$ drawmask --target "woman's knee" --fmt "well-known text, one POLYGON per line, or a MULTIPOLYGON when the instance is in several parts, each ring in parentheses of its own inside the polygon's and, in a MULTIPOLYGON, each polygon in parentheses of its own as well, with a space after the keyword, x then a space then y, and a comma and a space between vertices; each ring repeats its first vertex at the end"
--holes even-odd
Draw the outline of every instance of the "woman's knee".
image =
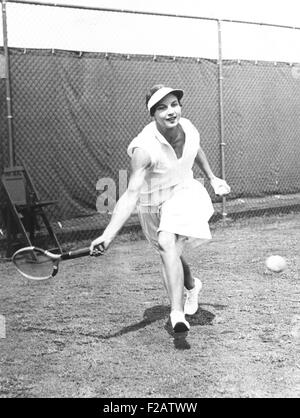
POLYGON ((176 238, 175 234, 170 233, 161 231, 158 236, 158 248, 160 253, 162 253, 176 250, 176 238))

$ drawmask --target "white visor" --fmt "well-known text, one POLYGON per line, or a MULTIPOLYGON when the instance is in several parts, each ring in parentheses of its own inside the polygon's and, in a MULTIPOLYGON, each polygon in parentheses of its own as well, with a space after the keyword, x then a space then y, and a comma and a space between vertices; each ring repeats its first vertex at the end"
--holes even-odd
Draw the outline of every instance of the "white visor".
POLYGON ((153 94, 150 99, 147 105, 147 107, 150 113, 151 108, 166 96, 171 93, 173 93, 177 96, 179 100, 183 97, 184 91, 180 89, 174 89, 167 87, 162 87, 153 94))

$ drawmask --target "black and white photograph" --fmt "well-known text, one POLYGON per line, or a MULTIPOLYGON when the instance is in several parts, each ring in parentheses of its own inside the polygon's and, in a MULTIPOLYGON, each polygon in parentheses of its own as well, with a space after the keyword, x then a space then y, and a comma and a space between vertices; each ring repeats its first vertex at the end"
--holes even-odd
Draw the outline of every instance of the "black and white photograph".
POLYGON ((204 399, 300 399, 300 8, 297 0, 184 0, 58 0, 1 0, 0 41, 0 399, 91 399, 94 410, 80 410, 90 416, 188 413, 199 415, 209 412, 204 399))

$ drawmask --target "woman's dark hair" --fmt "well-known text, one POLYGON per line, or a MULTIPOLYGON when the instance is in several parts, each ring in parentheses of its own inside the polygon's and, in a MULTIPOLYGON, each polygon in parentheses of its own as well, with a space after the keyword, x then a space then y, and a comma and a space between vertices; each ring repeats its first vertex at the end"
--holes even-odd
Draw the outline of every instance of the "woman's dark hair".
MULTIPOLYGON (((158 84, 153 86, 149 89, 149 90, 146 95, 146 106, 147 106, 150 99, 154 93, 160 89, 166 86, 162 84, 158 84)), ((152 118, 153 117, 156 110, 157 106, 159 103, 158 101, 150 110, 150 114, 152 118)), ((178 97, 179 104, 181 107, 181 103, 178 97)))

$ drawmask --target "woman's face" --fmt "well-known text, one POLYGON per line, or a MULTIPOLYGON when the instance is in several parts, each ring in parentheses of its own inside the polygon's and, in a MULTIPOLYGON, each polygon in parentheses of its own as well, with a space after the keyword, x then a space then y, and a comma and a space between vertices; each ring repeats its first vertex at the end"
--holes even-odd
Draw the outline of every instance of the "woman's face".
POLYGON ((156 122, 158 129, 164 131, 175 127, 178 125, 181 115, 181 106, 177 98, 174 94, 170 93, 161 100, 156 107, 154 114, 154 119, 156 122))

